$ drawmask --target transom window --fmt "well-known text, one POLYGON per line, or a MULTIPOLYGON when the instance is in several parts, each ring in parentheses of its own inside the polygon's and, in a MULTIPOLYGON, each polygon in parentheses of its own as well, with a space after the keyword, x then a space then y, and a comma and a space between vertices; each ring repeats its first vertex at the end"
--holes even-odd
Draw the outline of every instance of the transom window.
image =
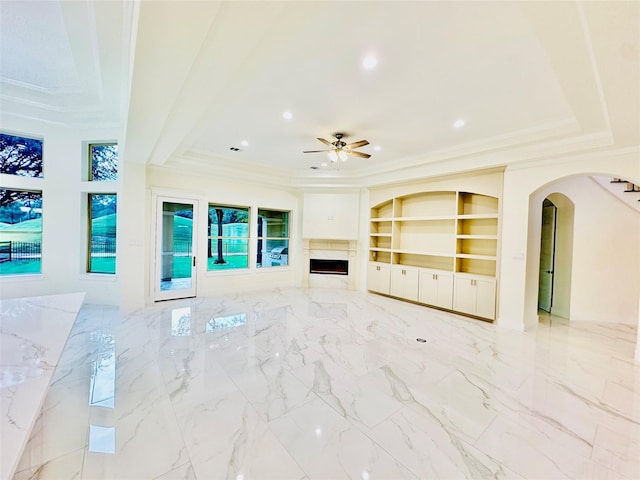
POLYGON ((118 174, 118 145, 114 143, 95 143, 89 145, 89 160, 90 164, 89 173, 89 181, 113 181, 117 180, 118 174))
POLYGON ((43 141, 38 139, 0 133, 0 174, 4 174, 31 177, 43 177, 43 141))

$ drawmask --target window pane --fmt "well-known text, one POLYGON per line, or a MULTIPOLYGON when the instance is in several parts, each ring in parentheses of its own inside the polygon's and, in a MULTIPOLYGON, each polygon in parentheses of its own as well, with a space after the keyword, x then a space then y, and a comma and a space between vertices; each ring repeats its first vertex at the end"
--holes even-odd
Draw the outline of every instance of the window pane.
POLYGON ((257 267, 266 267, 285 266, 289 264, 288 260, 289 254, 289 231, 288 226, 289 212, 258 209, 258 228, 257 267))
POLYGON ((216 205, 210 204, 208 219, 208 253, 207 270, 220 270, 248 268, 249 222, 249 209, 245 207, 239 207, 216 205))
POLYGON ((5 275, 41 273, 42 214, 42 193, 19 190, 0 189, 0 274, 5 275))
POLYGON ((43 177, 43 144, 42 140, 4 134, 0 134, 0 173, 5 174, 32 177, 43 177))
POLYGON ((89 147, 89 153, 91 165, 90 172, 91 172, 89 181, 110 181, 117 180, 118 158, 118 148, 117 144, 91 144, 89 147))
POLYGON ((117 216, 116 212, 117 198, 116 194, 88 194, 89 221, 89 249, 88 267, 87 271, 91 273, 98 273, 115 274, 116 270, 116 222, 117 216))
POLYGON ((288 238, 289 234, 288 229, 288 224, 289 212, 283 211, 276 211, 259 209, 258 212, 259 218, 264 219, 262 227, 262 232, 258 231, 258 236, 261 236, 275 238, 288 238))

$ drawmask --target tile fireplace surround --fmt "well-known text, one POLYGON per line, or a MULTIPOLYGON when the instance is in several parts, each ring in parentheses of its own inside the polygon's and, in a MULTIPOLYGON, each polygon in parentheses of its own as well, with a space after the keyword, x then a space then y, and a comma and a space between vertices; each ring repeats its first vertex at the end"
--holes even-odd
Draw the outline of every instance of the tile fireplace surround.
POLYGON ((357 241, 353 240, 340 240, 304 239, 304 272, 302 286, 306 288, 338 288, 352 290, 356 290, 356 274, 355 270, 357 249, 357 241), (340 274, 318 274, 310 272, 310 259, 331 260, 344 260, 349 262, 348 269, 348 275, 340 274))
POLYGON ((536 330, 526 332, 504 331, 492 324, 380 296, 341 289, 276 289, 254 294, 162 302, 125 315, 116 307, 84 305, 74 326, 14 478, 69 479, 429 479, 640 479, 640 365, 633 364, 636 328, 613 324, 570 324, 545 316, 536 330))

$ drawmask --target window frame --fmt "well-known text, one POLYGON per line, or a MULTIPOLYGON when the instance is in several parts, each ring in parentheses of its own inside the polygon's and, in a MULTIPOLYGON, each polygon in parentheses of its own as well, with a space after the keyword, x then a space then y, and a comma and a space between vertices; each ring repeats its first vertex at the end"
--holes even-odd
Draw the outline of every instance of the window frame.
MULTIPOLYGON (((44 256, 43 252, 44 222, 43 223, 44 215, 44 194, 43 190, 35 188, 26 188, 8 187, 2 186, 0 190, 8 190, 22 192, 26 192, 40 196, 40 210, 39 214, 40 224, 40 229, 37 233, 39 236, 39 270, 35 272, 33 271, 18 272, 0 273, 0 278, 5 277, 20 277, 38 275, 42 275, 44 270, 43 268, 44 256)), ((30 178, 39 178, 37 177, 27 177, 30 178)), ((31 242, 21 242, 24 243, 33 243, 31 242)), ((21 220, 19 223, 25 220, 21 220)))
POLYGON ((17 178, 44 179, 45 166, 44 157, 44 138, 40 137, 36 135, 25 135, 20 133, 7 131, 5 130, 0 130, 0 135, 39 142, 40 144, 40 156, 39 160, 40 164, 40 175, 23 175, 15 173, 0 172, 1 175, 6 175, 10 177, 17 178))
POLYGON ((94 142, 86 142, 87 154, 86 152, 87 164, 87 181, 92 182, 114 182, 119 180, 119 146, 117 141, 96 141, 94 142), (103 179, 98 179, 94 178, 93 167, 93 151, 94 147, 104 147, 107 146, 116 146, 116 161, 115 178, 103 179))
POLYGON ((95 275, 106 275, 113 276, 117 274, 117 230, 118 208, 118 194, 115 192, 86 192, 86 210, 87 214, 86 221, 86 248, 85 271, 86 274, 95 275), (93 221, 92 214, 93 210, 92 203, 92 198, 95 196, 115 196, 115 230, 114 245, 115 251, 113 256, 114 258, 114 265, 113 272, 101 271, 93 271, 91 262, 93 237, 93 221))
POLYGON ((285 268, 290 266, 291 236, 291 210, 272 208, 258 208, 256 216, 256 267, 261 269, 268 268, 285 268), (260 229, 259 221, 266 216, 260 214, 263 212, 274 212, 286 214, 286 235, 277 237, 268 235, 268 224, 267 227, 267 235, 263 234, 259 235, 260 229), (284 265, 279 261, 277 266, 269 261, 265 261, 265 256, 270 259, 271 251, 283 245, 287 250, 287 261, 284 265), (283 244, 268 248, 270 240, 272 242, 282 243, 283 244), (261 240, 267 248, 261 247, 261 240), (260 257, 261 262, 257 262, 260 257))
POLYGON ((252 208, 248 206, 225 204, 211 202, 207 202, 207 227, 209 227, 209 219, 211 219, 210 211, 217 208, 235 210, 245 212, 247 216, 247 232, 246 236, 217 235, 213 231, 214 226, 217 226, 217 222, 211 221, 211 230, 207 229, 207 248, 206 273, 212 273, 238 271, 246 271, 250 269, 250 259, 251 261, 250 247, 252 243, 251 236, 252 208), (210 268, 209 260, 214 258, 213 249, 212 245, 212 257, 208 256, 208 248, 213 242, 218 240, 225 241, 231 240, 242 241, 246 242, 246 266, 230 266, 222 268, 210 268))

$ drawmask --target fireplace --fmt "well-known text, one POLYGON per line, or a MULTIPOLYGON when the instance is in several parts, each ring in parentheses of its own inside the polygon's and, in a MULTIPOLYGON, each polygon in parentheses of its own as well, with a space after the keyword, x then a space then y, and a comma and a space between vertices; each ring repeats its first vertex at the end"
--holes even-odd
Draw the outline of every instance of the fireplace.
POLYGON ((336 288, 352 290, 356 290, 356 274, 358 269, 356 259, 357 240, 321 239, 304 239, 305 271, 302 280, 303 287, 322 288, 336 288))
POLYGON ((310 259, 310 266, 309 273, 314 274, 325 274, 344 275, 348 275, 348 260, 328 259, 310 259))

